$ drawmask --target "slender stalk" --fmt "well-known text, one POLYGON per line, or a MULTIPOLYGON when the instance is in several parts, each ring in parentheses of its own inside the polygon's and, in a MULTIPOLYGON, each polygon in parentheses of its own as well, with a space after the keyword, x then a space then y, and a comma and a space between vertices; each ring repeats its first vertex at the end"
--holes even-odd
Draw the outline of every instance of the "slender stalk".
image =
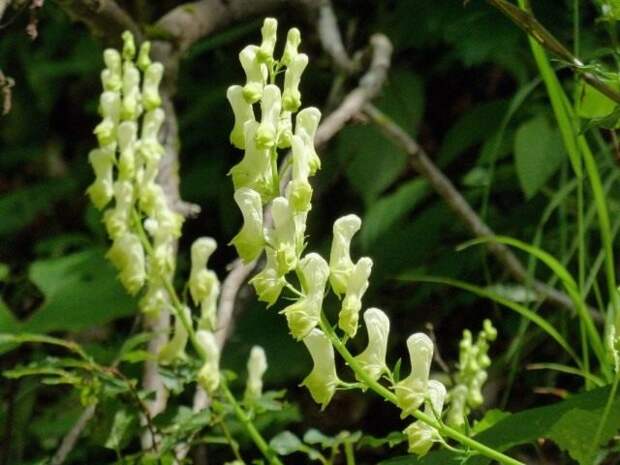
POLYGON ((242 423, 246 430, 261 452, 271 465, 283 465, 283 464, 258 431, 249 417, 239 404, 228 388, 226 383, 223 379, 220 388, 220 389, 232 406, 236 417, 242 423))
MULTIPOLYGON (((505 465, 526 465, 521 462, 487 446, 442 423, 438 422, 434 417, 426 414, 417 409, 412 415, 417 419, 437 429, 441 436, 449 437, 463 445, 468 447, 489 458, 505 465)), ((355 373, 357 377, 373 391, 394 405, 398 406, 396 395, 378 382, 371 378, 361 366, 357 362, 337 335, 332 327, 326 317, 322 313, 320 323, 320 327, 349 366, 355 373)))

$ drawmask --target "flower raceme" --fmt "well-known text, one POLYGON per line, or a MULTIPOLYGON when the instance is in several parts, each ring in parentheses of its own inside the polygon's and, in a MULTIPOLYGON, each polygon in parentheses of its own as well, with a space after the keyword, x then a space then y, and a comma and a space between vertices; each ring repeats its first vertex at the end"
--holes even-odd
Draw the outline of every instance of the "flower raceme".
MULTIPOLYGON (((251 280, 259 299, 270 306, 275 304, 285 289, 292 290, 295 300, 282 310, 293 338, 302 341, 312 357, 313 368, 302 384, 308 389, 313 399, 325 409, 338 388, 346 389, 353 385, 339 380, 331 336, 339 338, 333 327, 328 335, 323 307, 327 286, 341 301, 337 326, 343 334, 342 344, 357 334, 359 319, 373 264, 371 258, 363 257, 355 261, 351 257, 351 241, 362 225, 360 217, 350 214, 335 220, 329 262, 315 252, 305 254, 306 243, 305 230, 313 192, 309 179, 321 166, 314 144, 321 113, 315 108, 301 108, 302 98, 299 89, 301 76, 308 63, 308 57, 298 51, 301 39, 297 29, 290 29, 282 58, 274 58, 278 22, 268 18, 263 25, 261 45, 249 45, 241 51, 239 58, 246 75, 246 84, 230 86, 226 93, 234 114, 234 123, 230 136, 231 144, 244 151, 243 157, 230 171, 235 191, 234 198, 243 216, 243 226, 231 242, 244 262, 256 261, 265 251, 265 259, 261 269, 251 280), (290 149, 290 158, 282 165, 291 168, 291 179, 282 187, 278 170, 279 149, 290 149), (272 222, 263 221, 263 209, 270 209, 272 222), (276 79, 284 68, 284 79, 282 91, 276 79), (288 280, 294 270, 299 290, 288 280)), ((439 381, 429 380, 433 349, 433 342, 423 333, 416 333, 407 340, 412 370, 409 376, 390 386, 404 417, 413 414, 425 404, 425 412, 441 418, 446 389, 439 381)), ((364 373, 354 372, 363 390, 368 388, 364 380, 394 381, 386 360, 390 321, 386 314, 377 308, 370 308, 362 314, 368 336, 367 348, 352 359, 364 373)), ((422 454, 427 452, 440 435, 434 427, 418 421, 406 428, 412 452, 422 454)))
MULTIPOLYGON (((112 244, 107 257, 119 271, 120 282, 131 295, 140 294, 139 306, 148 318, 158 318, 161 312, 171 310, 173 306, 170 291, 176 266, 175 244, 181 233, 183 217, 171 208, 161 186, 156 182, 160 161, 165 153, 158 136, 165 119, 159 88, 164 69, 160 63, 151 62, 149 55, 150 43, 144 41, 137 50, 132 33, 124 32, 122 52, 112 49, 105 50, 103 56, 105 67, 101 74, 103 92, 100 99, 99 111, 103 119, 94 130, 99 146, 88 154, 96 178, 86 192, 96 208, 103 211, 103 221, 112 244)), ((220 285, 216 274, 206 268, 208 260, 217 246, 212 238, 198 238, 191 248, 192 263, 188 287, 194 305, 200 308, 197 338, 208 359, 199 372, 198 380, 207 390, 214 391, 219 384, 219 350, 212 332, 216 329, 216 308, 220 285)), ((187 324, 192 324, 191 309, 184 305, 176 310, 172 336, 157 356, 161 364, 171 364, 184 359, 189 335, 187 324)))

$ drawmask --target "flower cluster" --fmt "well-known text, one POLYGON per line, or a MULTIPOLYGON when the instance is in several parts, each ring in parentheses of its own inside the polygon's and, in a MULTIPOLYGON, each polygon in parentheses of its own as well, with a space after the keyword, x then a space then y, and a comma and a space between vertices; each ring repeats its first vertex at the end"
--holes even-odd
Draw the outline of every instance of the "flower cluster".
POLYGON ((474 343, 472 333, 468 330, 464 330, 460 346, 458 372, 455 377, 457 383, 451 389, 449 394, 450 406, 447 417, 448 424, 455 426, 461 426, 465 424, 466 418, 470 411, 481 406, 483 402, 482 388, 487 379, 487 369, 490 365, 491 361, 488 355, 489 343, 495 340, 497 336, 497 331, 488 319, 483 322, 483 327, 474 343))
MULTIPOLYGON (((337 388, 347 386, 338 377, 333 343, 322 324, 322 308, 326 291, 330 288, 341 301, 337 325, 345 340, 357 336, 363 297, 368 288, 373 262, 366 256, 354 261, 351 256, 351 241, 361 227, 361 219, 353 213, 335 220, 329 260, 314 252, 304 254, 306 219, 311 207, 312 189, 308 180, 321 166, 313 141, 321 115, 316 108, 304 108, 296 114, 293 128, 293 114, 301 107, 301 97, 298 89, 301 73, 308 63, 307 55, 298 52, 300 37, 298 29, 289 30, 284 53, 279 61, 273 57, 276 41, 277 23, 275 19, 266 19, 262 29, 262 44, 244 47, 239 57, 246 76, 246 84, 229 87, 227 95, 236 119, 230 137, 232 145, 244 150, 244 158, 230 170, 235 190, 234 198, 243 215, 243 226, 232 242, 241 258, 246 262, 256 260, 264 251, 266 256, 264 267, 251 281, 260 300, 272 306, 285 288, 293 291, 296 299, 282 310, 294 339, 303 341, 312 358, 313 368, 302 384, 307 387, 313 399, 323 407, 329 404, 337 388), (291 149, 292 178, 286 185, 281 187, 278 172, 278 149, 291 149), (265 225, 263 210, 270 205, 273 225, 265 225), (283 91, 276 84, 276 76, 285 68, 283 91), (300 289, 296 289, 287 278, 291 272, 295 273, 300 289), (255 103, 260 107, 260 121, 255 116, 255 103)), ((369 308, 362 314, 368 335, 368 345, 354 359, 365 375, 356 374, 363 389, 368 388, 367 381, 377 382, 383 379, 391 382, 396 402, 405 417, 414 413, 425 404, 426 413, 440 420, 447 389, 438 381, 429 379, 433 350, 433 343, 425 334, 415 333, 407 341, 412 367, 409 376, 395 383, 386 362, 386 358, 390 321, 386 314, 377 308, 369 308)), ((425 454, 439 435, 436 428, 416 421, 405 430, 410 439, 410 451, 425 454)))
MULTIPOLYGON (((112 244, 107 256, 119 271, 120 282, 132 296, 141 293, 140 308, 149 317, 157 317, 161 311, 176 308, 173 336, 158 354, 160 363, 171 363, 184 357, 192 321, 190 307, 172 301, 171 288, 176 265, 176 241, 180 237, 183 217, 172 209, 168 203, 163 188, 156 182, 160 163, 165 151, 158 137, 165 116, 161 106, 159 86, 164 71, 161 63, 151 62, 149 56, 150 42, 143 42, 137 52, 132 33, 126 32, 122 34, 123 44, 122 53, 112 48, 104 51, 105 68, 101 74, 103 89, 99 109, 103 119, 94 130, 99 146, 90 152, 89 159, 95 174, 95 180, 87 190, 94 207, 104 211, 103 220, 112 244)), ((196 338, 208 360, 200 371, 199 380, 206 389, 215 390, 219 383, 219 350, 213 334, 216 324, 216 307, 219 294, 219 282, 215 273, 206 269, 207 261, 217 246, 212 238, 198 238, 191 247, 192 263, 188 286, 193 303, 201 309, 196 338)))

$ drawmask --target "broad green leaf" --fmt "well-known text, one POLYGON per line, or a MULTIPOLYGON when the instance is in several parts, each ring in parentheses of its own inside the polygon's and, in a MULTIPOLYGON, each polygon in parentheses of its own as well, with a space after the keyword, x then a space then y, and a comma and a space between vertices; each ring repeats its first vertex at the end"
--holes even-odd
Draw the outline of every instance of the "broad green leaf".
POLYGON ((552 128, 545 115, 538 115, 521 125, 516 132, 514 149, 516 169, 519 181, 527 199, 533 197, 545 184, 553 174, 557 171, 565 157, 560 134, 556 129, 552 128))
POLYGON ((116 278, 116 272, 104 258, 103 251, 95 248, 60 258, 36 261, 32 264, 29 271, 30 280, 44 293, 45 299, 41 307, 23 324, 23 330, 31 332, 47 332, 57 330, 77 330, 102 324, 123 316, 131 315, 135 310, 135 303, 125 292, 116 278))
MULTIPOLYGON (((535 442, 541 438, 547 438, 554 442, 582 465, 590 463, 592 458, 590 454, 598 426, 610 392, 609 386, 580 394, 574 395, 567 399, 548 406, 536 408, 509 415, 473 437, 478 441, 499 451, 507 451, 516 446, 535 442)), ((477 465, 487 465, 491 460, 478 455, 467 458, 447 450, 443 449, 430 453, 422 458, 411 456, 398 457, 381 462, 381 465, 454 465, 458 464, 477 465)), ((611 410, 600 437, 602 444, 610 440, 620 427, 620 396, 616 396, 612 404, 611 410)))
POLYGON ((362 198, 367 205, 372 203, 379 195, 395 182, 407 166, 408 155, 389 141, 373 126, 351 126, 344 129, 339 135, 337 148, 340 161, 346 171, 346 175, 352 187, 362 198))
POLYGON ((371 245, 381 238, 385 232, 400 220, 426 197, 429 191, 428 183, 424 180, 420 179, 415 179, 404 184, 393 193, 387 195, 381 198, 371 205, 365 216, 361 233, 362 242, 364 249, 368 249, 371 245))
MULTIPOLYGON (((578 115, 583 118, 603 118, 613 113, 617 106, 615 102, 583 80, 579 80, 579 84, 576 111, 578 115)), ((603 82, 617 91, 620 90, 620 87, 617 82, 607 80, 603 82)))

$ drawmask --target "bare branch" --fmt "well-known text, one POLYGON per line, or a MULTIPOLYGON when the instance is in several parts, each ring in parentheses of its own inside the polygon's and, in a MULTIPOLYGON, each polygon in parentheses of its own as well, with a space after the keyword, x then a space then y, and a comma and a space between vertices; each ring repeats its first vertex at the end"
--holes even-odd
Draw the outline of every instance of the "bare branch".
POLYGON ((82 432, 95 413, 96 409, 96 403, 87 407, 82 413, 71 429, 63 438, 60 446, 50 461, 50 465, 61 465, 66 459, 68 455, 74 448, 82 432))
POLYGON ((121 34, 126 30, 131 31, 140 43, 142 35, 138 26, 128 13, 113 0, 55 0, 72 18, 83 22, 87 25, 94 35, 103 38, 106 42, 116 44, 120 43, 121 34))

